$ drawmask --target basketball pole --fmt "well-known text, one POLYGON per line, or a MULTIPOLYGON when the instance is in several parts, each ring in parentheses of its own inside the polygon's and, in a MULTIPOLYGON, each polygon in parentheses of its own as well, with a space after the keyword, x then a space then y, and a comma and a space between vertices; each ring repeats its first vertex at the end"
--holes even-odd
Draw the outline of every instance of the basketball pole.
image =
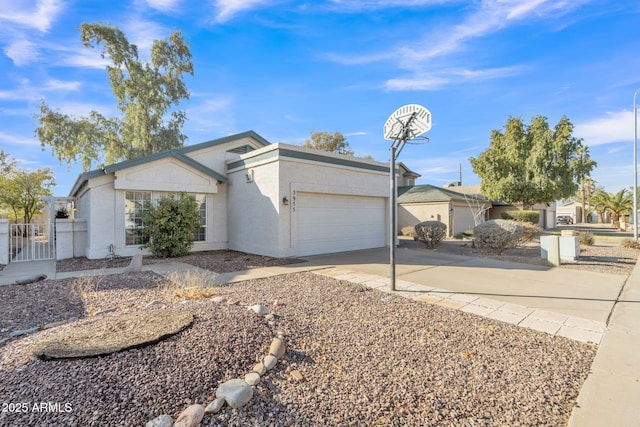
POLYGON ((396 291, 396 250, 397 228, 397 205, 396 161, 405 144, 410 140, 416 139, 431 128, 431 115, 429 111, 422 106, 415 104, 408 104, 396 110, 388 119, 384 126, 384 138, 393 142, 390 148, 390 170, 389 225, 390 291, 396 291))
POLYGON ((390 250, 390 291, 396 291, 396 253, 395 237, 396 231, 396 211, 395 207, 397 194, 396 189, 396 175, 395 171, 396 149, 395 143, 390 148, 390 238, 389 242, 390 250))

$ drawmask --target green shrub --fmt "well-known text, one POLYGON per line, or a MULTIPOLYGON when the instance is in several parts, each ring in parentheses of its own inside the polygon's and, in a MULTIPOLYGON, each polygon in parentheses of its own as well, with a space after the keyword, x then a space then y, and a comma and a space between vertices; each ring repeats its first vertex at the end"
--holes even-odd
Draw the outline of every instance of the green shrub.
POLYGON ((506 220, 513 220, 519 222, 538 224, 539 222, 539 212, 530 210, 514 210, 502 212, 501 217, 506 220))
POLYGON ((640 242, 637 241, 630 238, 626 238, 628 239, 624 239, 621 243, 621 248, 634 249, 640 249, 640 242))
POLYGON ((160 198, 157 204, 153 206, 143 216, 144 227, 142 232, 149 242, 142 247, 148 248, 155 255, 166 257, 177 257, 187 255, 192 247, 194 234, 200 228, 200 214, 195 198, 181 191, 178 195, 171 195, 160 198))
POLYGON ((403 236, 411 237, 415 240, 417 240, 417 235, 415 231, 415 227, 413 226, 406 226, 401 229, 400 234, 403 236))
POLYGON ((483 222, 473 229, 474 239, 476 247, 485 250, 495 252, 499 254, 503 252, 507 249, 517 247, 521 240, 523 235, 523 228, 518 222, 511 220, 505 220, 497 219, 483 222))
POLYGON ((439 221, 427 221, 417 224, 414 228, 415 232, 417 236, 417 240, 424 242, 429 248, 433 248, 442 240, 446 237, 446 232, 447 228, 446 224, 439 221))
POLYGON ((592 232, 581 232, 578 234, 579 238, 580 245, 589 246, 593 246, 595 242, 595 238, 592 232))
POLYGON ((519 244, 523 245, 532 241, 539 238, 543 231, 537 224, 526 222, 519 222, 519 224, 523 229, 523 233, 521 238, 519 244))

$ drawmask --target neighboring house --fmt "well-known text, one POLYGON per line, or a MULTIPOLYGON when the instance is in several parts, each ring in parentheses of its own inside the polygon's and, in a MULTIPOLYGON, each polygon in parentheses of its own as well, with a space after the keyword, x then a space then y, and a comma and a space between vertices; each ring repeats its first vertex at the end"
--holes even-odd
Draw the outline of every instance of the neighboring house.
POLYGON ((141 232, 143 214, 160 196, 175 192, 185 191, 195 196, 200 208, 201 227, 196 236, 193 251, 229 249, 276 257, 299 256, 387 246, 388 227, 389 173, 388 164, 279 143, 271 144, 255 132, 249 131, 227 137, 163 152, 111 165, 80 175, 70 193, 75 200, 75 221, 86 221, 86 237, 83 250, 73 249, 92 259, 108 256, 111 247, 116 254, 124 256, 135 254, 144 242, 141 232))
POLYGON ((447 225, 447 235, 451 236, 472 230, 475 226, 474 213, 490 208, 490 201, 474 194, 466 195, 456 191, 452 188, 442 188, 429 185, 416 185, 418 186, 402 187, 398 188, 398 229, 408 226, 413 226, 424 221, 439 221, 447 225))

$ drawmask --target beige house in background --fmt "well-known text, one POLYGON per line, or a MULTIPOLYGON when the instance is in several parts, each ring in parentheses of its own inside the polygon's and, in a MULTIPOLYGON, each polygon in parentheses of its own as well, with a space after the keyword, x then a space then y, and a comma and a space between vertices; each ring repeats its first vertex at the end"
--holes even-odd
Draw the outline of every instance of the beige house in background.
POLYGON ((398 188, 398 229, 408 226, 413 226, 424 221, 439 221, 447 225, 447 235, 451 236, 472 230, 476 224, 475 214, 480 214, 479 221, 481 222, 486 219, 485 212, 491 207, 491 202, 479 196, 470 194, 468 195, 455 191, 451 188, 442 188, 430 185, 419 185, 398 188))

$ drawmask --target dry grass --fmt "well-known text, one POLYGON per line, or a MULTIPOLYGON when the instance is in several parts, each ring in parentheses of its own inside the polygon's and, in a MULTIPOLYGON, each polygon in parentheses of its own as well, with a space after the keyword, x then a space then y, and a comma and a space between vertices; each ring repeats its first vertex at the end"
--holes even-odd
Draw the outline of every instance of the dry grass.
POLYGON ((167 277, 168 281, 164 282, 163 286, 163 290, 166 297, 173 300, 180 299, 184 300, 208 298, 217 295, 217 291, 214 286, 215 275, 208 271, 195 271, 191 270, 189 271, 172 273, 167 277))
POLYGON ((83 301, 85 306, 89 306, 93 300, 100 287, 100 284, 106 276, 104 275, 104 271, 101 271, 97 276, 82 276, 75 278, 71 284, 71 295, 83 301))

